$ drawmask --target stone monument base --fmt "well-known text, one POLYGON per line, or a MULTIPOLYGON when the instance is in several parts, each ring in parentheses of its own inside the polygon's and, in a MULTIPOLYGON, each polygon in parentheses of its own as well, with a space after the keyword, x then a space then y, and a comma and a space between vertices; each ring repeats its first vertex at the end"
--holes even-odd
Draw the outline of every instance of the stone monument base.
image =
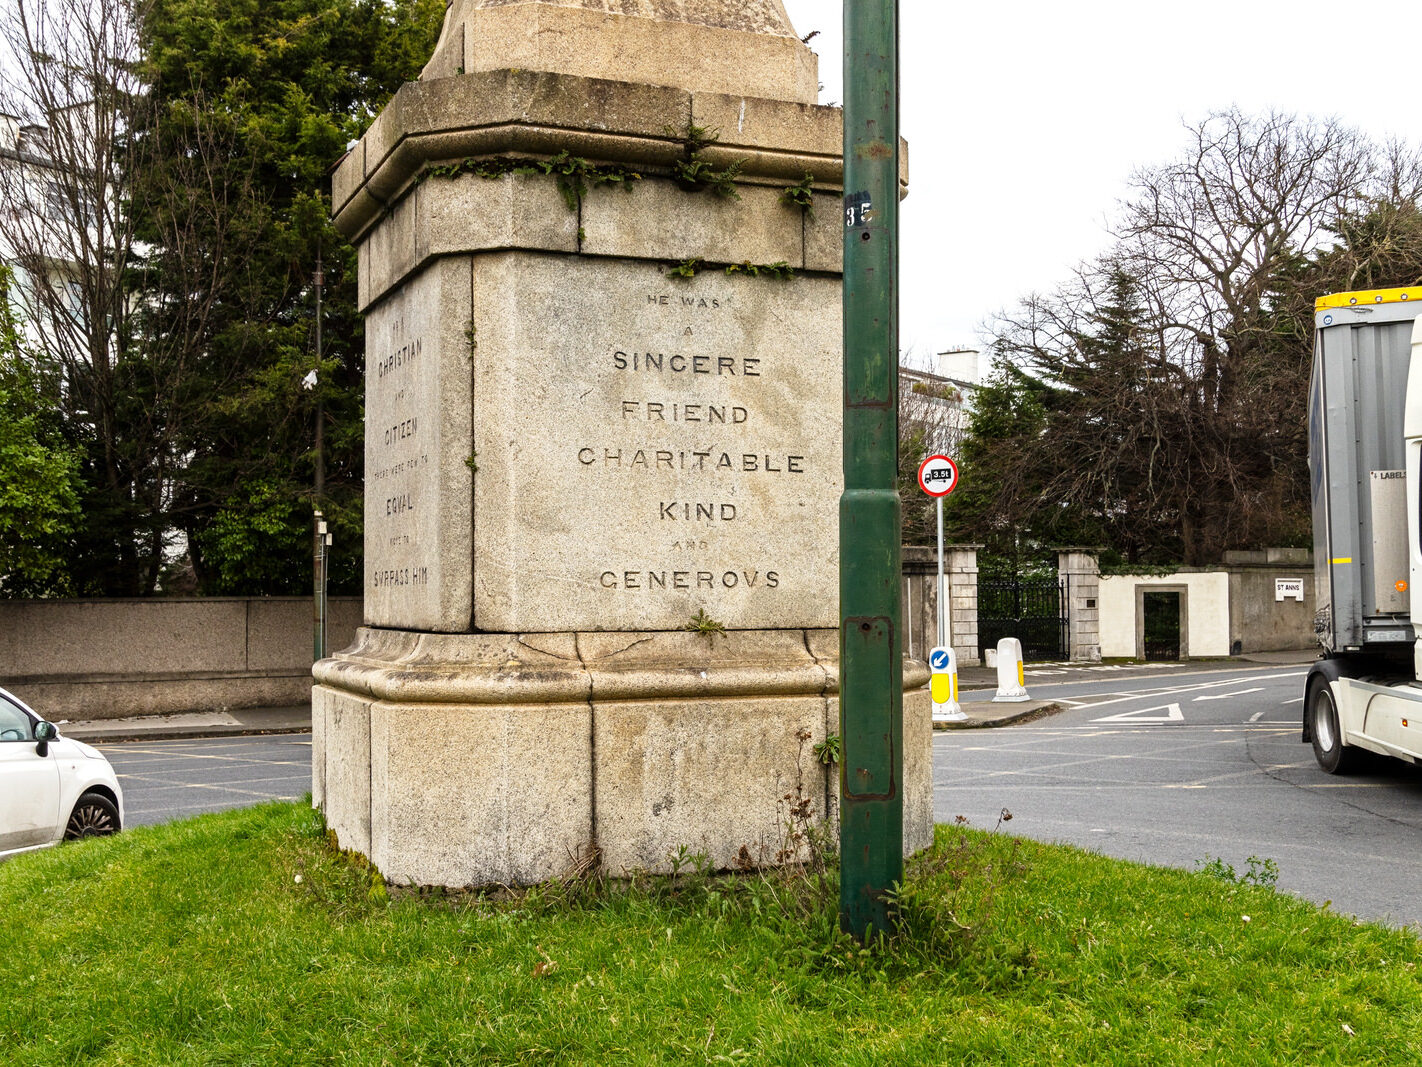
MULTIPOLYGON (((595 855, 606 873, 667 872, 679 850, 705 854, 716 870, 774 865, 796 858, 788 836, 792 807, 803 801, 815 821, 837 816, 838 766, 821 764, 814 747, 838 730, 838 636, 835 630, 734 631, 724 634, 618 632, 448 635, 363 627, 352 647, 316 664, 313 697, 313 799, 343 847, 364 853, 393 882, 454 887, 531 884, 557 877, 595 855)), ((924 664, 904 661, 904 849, 909 854, 932 842, 931 707, 924 664)))

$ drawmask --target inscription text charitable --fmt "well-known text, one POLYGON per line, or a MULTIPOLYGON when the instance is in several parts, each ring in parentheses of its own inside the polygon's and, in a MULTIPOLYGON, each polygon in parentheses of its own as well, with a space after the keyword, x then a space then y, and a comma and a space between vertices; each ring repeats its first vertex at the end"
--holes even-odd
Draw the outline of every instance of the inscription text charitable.
MULTIPOLYGON (((743 536, 725 543, 717 531, 773 521, 778 478, 800 479, 809 473, 809 448, 784 449, 791 412, 776 411, 769 397, 785 395, 781 354, 759 350, 725 352, 725 343, 752 344, 752 337, 728 342, 726 331, 701 327, 699 316, 732 314, 737 306, 732 295, 650 293, 644 298, 655 327, 641 344, 608 345, 601 360, 617 402, 601 410, 609 438, 573 441, 575 468, 601 477, 632 478, 637 486, 633 507, 670 535, 659 551, 654 541, 628 549, 633 556, 652 550, 649 561, 609 560, 596 577, 597 586, 610 592, 637 594, 729 590, 773 591, 782 588, 781 568, 768 561, 752 567, 740 563, 748 547, 743 536), (651 562, 666 551, 694 554, 706 562, 682 569, 651 562), (660 344, 673 324, 681 336, 675 346, 660 344), (696 539, 681 532, 700 528, 696 539), (706 565, 721 556, 723 566, 706 565), (662 308, 674 316, 661 318, 662 308)), ((774 547, 774 530, 764 528, 760 549, 774 547)))

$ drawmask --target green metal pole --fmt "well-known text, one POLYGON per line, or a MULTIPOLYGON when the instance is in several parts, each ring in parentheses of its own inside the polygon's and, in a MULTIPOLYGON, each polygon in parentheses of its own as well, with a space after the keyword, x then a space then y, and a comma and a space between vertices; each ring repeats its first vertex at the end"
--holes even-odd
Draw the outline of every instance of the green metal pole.
POLYGON ((890 930, 889 892, 902 878, 902 675, 900 639, 900 503, 896 488, 898 327, 897 300, 898 182, 898 0, 844 0, 844 156, 845 212, 843 298, 844 358, 844 492, 840 504, 841 693, 841 871, 840 918, 842 928, 863 940, 890 930))

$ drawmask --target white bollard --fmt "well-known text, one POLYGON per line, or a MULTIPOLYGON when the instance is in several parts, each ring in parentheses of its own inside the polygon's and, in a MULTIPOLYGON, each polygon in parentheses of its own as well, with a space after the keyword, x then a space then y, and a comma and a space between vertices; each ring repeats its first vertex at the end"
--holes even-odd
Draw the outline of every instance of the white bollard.
POLYGON ((930 689, 933 705, 932 722, 942 722, 962 722, 968 719, 958 702, 958 676, 956 654, 952 648, 940 646, 931 650, 929 660, 931 670, 930 689))
POLYGON ((1000 639, 997 649, 998 690, 992 702, 1024 702, 1030 699, 1025 685, 1021 645, 1018 639, 1009 637, 1000 639))

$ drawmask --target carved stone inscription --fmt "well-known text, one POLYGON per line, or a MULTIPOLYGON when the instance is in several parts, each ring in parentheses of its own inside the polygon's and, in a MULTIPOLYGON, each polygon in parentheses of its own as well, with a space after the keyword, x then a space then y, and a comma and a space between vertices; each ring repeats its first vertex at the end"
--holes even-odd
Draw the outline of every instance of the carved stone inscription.
POLYGON ((807 276, 785 281, 706 272, 688 280, 670 278, 654 265, 509 253, 476 260, 474 306, 480 344, 475 369, 475 625, 489 630, 677 629, 699 610, 734 628, 832 627, 837 616, 837 512, 841 481, 838 281, 807 276))
POLYGON ((471 470, 464 461, 470 452, 470 366, 467 342, 458 323, 468 323, 469 263, 465 259, 441 261, 409 281, 369 313, 366 328, 366 374, 365 612, 367 624, 456 632, 468 629, 471 608, 469 562, 471 535, 469 508, 471 470))

